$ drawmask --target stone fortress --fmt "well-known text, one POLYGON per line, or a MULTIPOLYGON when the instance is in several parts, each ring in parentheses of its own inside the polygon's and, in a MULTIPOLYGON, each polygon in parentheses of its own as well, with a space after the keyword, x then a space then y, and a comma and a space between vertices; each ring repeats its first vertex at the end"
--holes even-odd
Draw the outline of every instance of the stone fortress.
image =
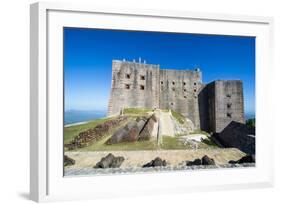
POLYGON ((139 62, 130 62, 128 61, 112 60, 112 82, 108 107, 108 116, 118 115, 125 108, 140 108, 163 109, 171 109, 181 114, 192 121, 196 129, 200 129, 208 132, 217 133, 221 132, 230 122, 234 121, 244 123, 244 106, 242 80, 217 80, 206 84, 202 82, 202 74, 200 69, 188 70, 162 69, 160 65, 148 64, 139 60, 139 62))

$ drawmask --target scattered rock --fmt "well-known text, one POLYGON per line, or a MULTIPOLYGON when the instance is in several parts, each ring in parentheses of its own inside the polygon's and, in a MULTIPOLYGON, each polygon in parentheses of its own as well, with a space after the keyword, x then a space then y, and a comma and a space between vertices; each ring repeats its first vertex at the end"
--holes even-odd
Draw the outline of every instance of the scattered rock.
POLYGON ((75 164, 75 160, 71 158, 66 155, 64 155, 64 166, 71 166, 75 164))
POLYGON ((157 157, 156 158, 148 163, 143 165, 144 169, 146 167, 153 167, 162 166, 166 166, 166 161, 161 159, 162 158, 157 157))
POLYGON ((206 155, 204 157, 203 155, 202 161, 202 165, 215 165, 215 163, 214 159, 210 158, 206 155))
POLYGON ((122 164, 124 160, 124 157, 115 157, 112 161, 111 166, 110 164, 110 168, 119 168, 122 164))
POLYGON ((202 165, 202 160, 200 159, 196 159, 193 161, 186 161, 186 166, 191 166, 198 165, 196 166, 202 165))
POLYGON ((112 153, 108 154, 105 158, 104 156, 94 167, 95 168, 119 168, 123 162, 124 161, 124 157, 118 156, 120 157, 115 157, 112 153))
POLYGON ((240 159, 236 161, 233 160, 229 161, 229 164, 236 164, 251 163, 255 163, 255 156, 253 155, 247 155, 245 156, 240 159))
POLYGON ((214 159, 211 158, 206 155, 201 158, 203 159, 198 159, 200 158, 193 160, 195 161, 186 161, 186 166, 192 166, 207 165, 215 165, 215 163, 214 159))

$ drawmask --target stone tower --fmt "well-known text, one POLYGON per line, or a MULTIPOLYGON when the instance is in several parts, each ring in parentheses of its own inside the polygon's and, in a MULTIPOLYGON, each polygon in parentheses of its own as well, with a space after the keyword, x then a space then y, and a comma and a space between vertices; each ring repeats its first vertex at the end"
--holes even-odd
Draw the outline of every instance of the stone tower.
POLYGON ((191 70, 160 69, 159 65, 148 64, 140 62, 133 62, 113 60, 112 65, 112 79, 110 97, 108 107, 108 116, 118 115, 123 108, 150 108, 171 109, 190 119, 194 123, 195 128, 204 130, 210 132, 219 132, 232 121, 236 121, 244 123, 244 111, 243 90, 241 81, 233 80, 222 81, 220 80, 205 84, 202 83, 202 74, 199 69, 191 70))
POLYGON ((146 64, 139 62, 139 63, 124 61, 113 60, 112 65, 112 81, 111 90, 108 108, 108 116, 119 114, 123 108, 159 108, 159 65, 154 65, 146 64))

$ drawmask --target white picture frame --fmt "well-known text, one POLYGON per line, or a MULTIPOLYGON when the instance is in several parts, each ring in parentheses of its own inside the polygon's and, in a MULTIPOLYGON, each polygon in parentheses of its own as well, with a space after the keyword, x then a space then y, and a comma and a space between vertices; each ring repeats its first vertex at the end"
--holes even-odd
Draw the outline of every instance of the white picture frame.
POLYGON ((269 99, 273 95, 271 79, 273 75, 272 60, 273 30, 273 18, 265 17, 175 11, 166 11, 114 8, 99 8, 94 5, 63 3, 32 3, 30 13, 30 93, 30 114, 31 118, 30 137, 30 198, 36 202, 57 200, 86 199, 93 199, 97 198, 134 195, 172 193, 179 192, 229 189, 273 186, 273 132, 270 128, 273 110, 273 104, 269 99), (151 173, 65 178, 63 174, 62 101, 63 88, 62 73, 62 30, 63 26, 78 27, 157 31, 170 31, 196 33, 234 35, 256 36, 256 114, 257 118, 256 125, 256 167, 252 168, 215 170, 185 171, 158 173, 151 173), (154 183, 147 185, 146 181, 153 181, 154 183))

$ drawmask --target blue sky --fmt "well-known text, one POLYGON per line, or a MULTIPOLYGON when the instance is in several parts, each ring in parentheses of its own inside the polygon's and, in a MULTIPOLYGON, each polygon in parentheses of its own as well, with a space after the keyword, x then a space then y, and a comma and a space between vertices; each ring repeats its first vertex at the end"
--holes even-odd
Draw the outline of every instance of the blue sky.
POLYGON ((113 59, 121 60, 124 58, 131 61, 140 57, 150 64, 159 64, 161 68, 186 69, 193 69, 198 66, 201 69, 203 77, 203 82, 206 83, 219 79, 223 80, 232 79, 238 79, 243 81, 245 106, 245 113, 255 113, 255 37, 250 37, 207 35, 150 32, 132 31, 106 30, 71 28, 64 28, 64 67, 65 89, 65 110, 75 109, 78 110, 106 110, 109 97, 111 82, 111 67, 113 59))

